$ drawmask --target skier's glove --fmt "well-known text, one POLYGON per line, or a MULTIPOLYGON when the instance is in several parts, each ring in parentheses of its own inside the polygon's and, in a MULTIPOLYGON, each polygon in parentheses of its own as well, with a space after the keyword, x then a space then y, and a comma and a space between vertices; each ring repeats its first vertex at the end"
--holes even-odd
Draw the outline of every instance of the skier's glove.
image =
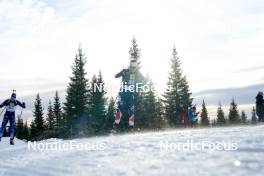
POLYGON ((26 108, 26 105, 24 101, 22 104, 23 108, 26 108))

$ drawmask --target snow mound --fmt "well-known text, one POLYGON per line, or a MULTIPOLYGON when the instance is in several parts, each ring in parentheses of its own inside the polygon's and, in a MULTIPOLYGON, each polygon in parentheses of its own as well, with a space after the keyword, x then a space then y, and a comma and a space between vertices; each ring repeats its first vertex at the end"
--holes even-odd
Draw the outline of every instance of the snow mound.
POLYGON ((208 175, 219 176, 226 175, 239 176, 246 175, 262 176, 264 172, 264 126, 253 126, 251 127, 244 127, 201 129, 193 129, 148 133, 111 136, 79 139, 73 140, 62 140, 52 139, 28 144, 17 139, 15 141, 15 146, 9 146, 9 138, 4 138, 0 144, 0 154, 1 158, 0 169, 0 175, 7 176, 14 176, 26 175, 24 176, 47 175, 61 176, 70 175, 85 176, 89 175, 98 176, 117 176, 160 175, 173 176, 208 175), (205 141, 207 145, 202 149, 190 149, 188 145, 195 146, 200 146, 205 141), (224 150, 217 150, 213 148, 216 144, 221 144, 224 143, 224 150))

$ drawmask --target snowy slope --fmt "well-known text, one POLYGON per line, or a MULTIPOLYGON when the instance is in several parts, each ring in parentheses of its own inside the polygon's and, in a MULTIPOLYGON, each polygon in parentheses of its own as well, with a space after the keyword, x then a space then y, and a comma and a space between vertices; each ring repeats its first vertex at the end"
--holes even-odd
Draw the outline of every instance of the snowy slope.
MULTIPOLYGON (((256 126, 254 127, 216 128, 212 129, 198 129, 171 131, 152 133, 124 135, 94 138, 80 139, 75 140, 73 144, 93 144, 99 146, 97 149, 79 150, 77 149, 53 151, 49 150, 44 151, 38 150, 34 151, 28 149, 28 145, 22 141, 16 140, 16 146, 10 146, 8 138, 5 138, 0 144, 0 154, 1 158, 0 169, 0 175, 7 176, 26 175, 24 176, 37 175, 41 175, 45 176, 52 175, 68 175, 115 176, 123 176, 130 175, 135 176, 142 175, 146 176, 151 175, 164 175, 168 176, 173 175, 184 175, 189 176, 193 175, 236 176, 240 175, 251 176, 262 176, 264 172, 264 126, 256 126), (215 143, 220 141, 225 142, 237 143, 237 149, 232 151, 194 150, 178 151, 173 148, 165 150, 161 150, 160 142, 167 142, 170 144, 176 144, 185 143, 190 140, 195 144, 205 141, 215 143)), ((39 142, 39 146, 57 141, 54 139, 39 142)), ((70 141, 63 140, 59 144, 69 144, 70 141)))

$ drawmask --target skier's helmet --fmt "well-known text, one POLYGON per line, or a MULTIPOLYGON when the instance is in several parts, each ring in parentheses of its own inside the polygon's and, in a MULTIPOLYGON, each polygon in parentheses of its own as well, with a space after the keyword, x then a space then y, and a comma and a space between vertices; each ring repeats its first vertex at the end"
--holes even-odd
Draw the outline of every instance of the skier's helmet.
POLYGON ((259 90, 258 95, 263 96, 263 92, 260 91, 259 90))

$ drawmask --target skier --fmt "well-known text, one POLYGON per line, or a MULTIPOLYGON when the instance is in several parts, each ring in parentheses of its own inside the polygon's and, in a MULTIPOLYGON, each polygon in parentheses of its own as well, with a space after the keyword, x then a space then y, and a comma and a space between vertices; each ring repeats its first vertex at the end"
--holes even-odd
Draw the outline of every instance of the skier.
POLYGON ((135 85, 135 81, 137 69, 137 62, 135 59, 131 59, 130 61, 130 65, 128 69, 123 69, 122 71, 115 75, 115 79, 116 78, 122 77, 122 86, 118 94, 119 99, 118 104, 118 109, 115 115, 115 120, 113 126, 112 133, 116 133, 117 131, 118 126, 122 118, 122 115, 127 111, 129 118, 129 128, 132 129, 133 129, 134 125, 134 118, 135 120, 134 113, 134 99, 135 85))
POLYGON ((258 92, 257 96, 256 97, 256 112, 259 119, 259 121, 260 121, 264 122, 264 105, 263 92, 258 92))
POLYGON ((21 103, 20 101, 16 100, 16 94, 14 90, 13 92, 10 99, 5 100, 1 105, 0 103, 0 108, 5 107, 6 109, 2 123, 2 126, 0 132, 0 142, 2 137, 5 131, 6 127, 6 126, 9 120, 10 126, 9 130, 10 132, 10 145, 14 145, 14 136, 15 118, 15 107, 18 105, 23 108, 25 108, 25 102, 21 103))
POLYGON ((188 112, 189 122, 191 127, 195 127, 197 124, 198 120, 197 115, 198 117, 199 112, 196 112, 196 106, 194 106, 189 108, 188 107, 188 112))

